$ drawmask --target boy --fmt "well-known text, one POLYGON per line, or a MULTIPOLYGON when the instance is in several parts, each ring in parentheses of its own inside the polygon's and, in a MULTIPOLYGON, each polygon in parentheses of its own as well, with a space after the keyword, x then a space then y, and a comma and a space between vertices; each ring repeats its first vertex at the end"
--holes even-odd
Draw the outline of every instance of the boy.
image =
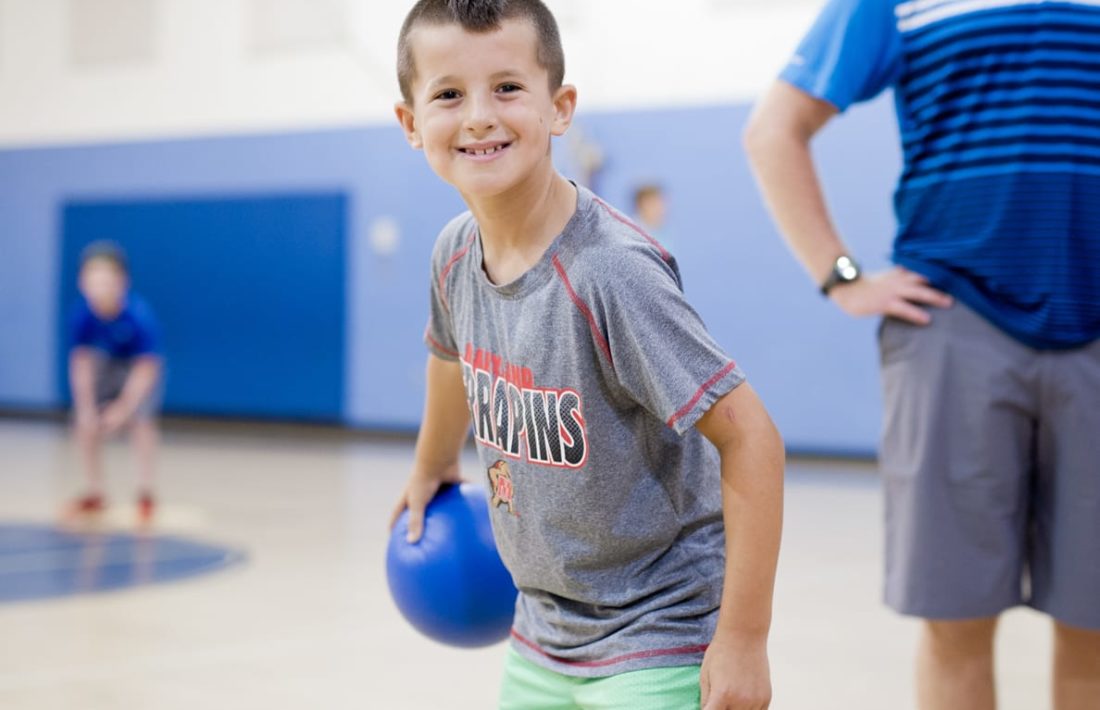
POLYGON ((410 541, 420 538, 424 508, 442 483, 460 480, 459 456, 472 420, 483 469, 494 491, 492 518, 497 544, 520 592, 501 694, 501 708, 750 708, 767 708, 771 694, 766 645, 781 524, 783 450, 780 437, 737 366, 719 349, 682 296, 676 264, 668 252, 593 194, 566 181, 553 167, 549 143, 571 125, 577 93, 563 83, 563 57, 555 20, 540 0, 421 0, 405 19, 399 43, 399 76, 403 97, 395 111, 411 146, 423 150, 433 170, 458 189, 471 211, 453 220, 441 233, 433 257, 426 407, 412 474, 394 516, 408 506, 410 541))
POLYGON ((101 449, 103 440, 129 427, 136 456, 139 479, 138 514, 142 522, 150 521, 154 511, 153 472, 158 442, 158 432, 155 418, 159 408, 162 365, 157 325, 149 306, 137 295, 129 291, 129 276, 125 254, 116 246, 107 242, 97 242, 88 246, 81 255, 79 289, 82 297, 74 310, 71 322, 70 381, 75 418, 75 433, 88 485, 87 492, 73 503, 73 513, 94 514, 104 511, 105 506, 101 449))
POLYGON ((670 238, 665 229, 667 213, 667 201, 664 189, 656 183, 645 183, 638 186, 633 192, 634 213, 638 224, 649 234, 654 237, 669 251, 676 251, 676 242, 670 238))

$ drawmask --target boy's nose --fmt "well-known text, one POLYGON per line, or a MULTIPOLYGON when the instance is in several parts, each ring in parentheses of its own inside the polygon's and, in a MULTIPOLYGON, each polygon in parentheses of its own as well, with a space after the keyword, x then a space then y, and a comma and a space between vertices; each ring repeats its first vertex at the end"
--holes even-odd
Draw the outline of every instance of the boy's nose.
POLYGON ((478 133, 484 133, 496 127, 497 120, 491 99, 471 97, 467 102, 467 113, 465 119, 465 127, 469 132, 478 133))

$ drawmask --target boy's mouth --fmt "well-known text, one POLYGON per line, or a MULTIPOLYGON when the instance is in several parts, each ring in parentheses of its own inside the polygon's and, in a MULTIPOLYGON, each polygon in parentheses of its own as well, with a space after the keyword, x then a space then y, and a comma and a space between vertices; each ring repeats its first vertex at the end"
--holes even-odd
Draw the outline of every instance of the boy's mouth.
POLYGON ((500 152, 509 147, 512 143, 502 143, 498 144, 485 146, 458 147, 458 151, 464 154, 476 157, 484 157, 491 156, 500 152))

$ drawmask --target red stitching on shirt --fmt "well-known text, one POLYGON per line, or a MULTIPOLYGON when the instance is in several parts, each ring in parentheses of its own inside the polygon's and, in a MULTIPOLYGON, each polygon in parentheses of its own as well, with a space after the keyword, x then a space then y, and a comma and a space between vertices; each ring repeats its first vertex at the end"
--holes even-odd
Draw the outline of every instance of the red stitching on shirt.
POLYGON ((632 221, 623 216, 604 202, 599 197, 593 197, 594 201, 600 205, 613 217, 617 220, 628 226, 646 239, 659 250, 661 256, 664 261, 669 262, 672 258, 669 252, 653 237, 632 221))
POLYGON ((553 255, 552 263, 563 282, 571 299, 587 320, 592 334, 613 369, 614 365, 609 345, 601 332, 589 307, 582 301, 573 288, 557 255, 553 255))
POLYGON ((449 305, 447 301, 445 283, 447 276, 456 263, 467 254, 477 235, 476 227, 472 232, 464 247, 454 254, 443 268, 440 274, 438 283, 440 296, 443 305, 449 312, 449 305))
POLYGON ((736 367, 736 363, 732 361, 702 385, 689 402, 668 419, 667 425, 671 428, 676 421, 691 411, 708 389, 719 381, 727 374, 736 367))
POLYGON ((426 330, 424 336, 428 340, 429 344, 436 348, 445 354, 452 356, 456 358, 460 357, 460 353, 447 348, 432 337, 431 333, 426 330))
POLYGON ((539 647, 533 642, 525 638, 514 629, 511 632, 511 636, 523 644, 541 655, 558 663, 578 667, 602 667, 637 659, 674 655, 685 655, 705 652, 709 645, 705 644, 665 649, 657 649, 635 652, 597 661, 574 661, 550 654, 539 647))

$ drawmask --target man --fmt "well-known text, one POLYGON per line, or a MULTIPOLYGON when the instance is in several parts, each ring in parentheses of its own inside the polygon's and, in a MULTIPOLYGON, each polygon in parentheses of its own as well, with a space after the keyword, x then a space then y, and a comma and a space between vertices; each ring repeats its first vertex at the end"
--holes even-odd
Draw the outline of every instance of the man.
POLYGON ((999 613, 1023 603, 1052 616, 1055 631, 1053 699, 1056 710, 1100 708, 1100 127, 1100 6, 1089 2, 898 2, 891 0, 831 0, 774 86, 757 107, 746 133, 746 146, 769 207, 791 248, 825 295, 851 316, 884 315, 881 339, 885 416, 881 461, 887 495, 886 602, 900 612, 925 619, 917 667, 918 705, 923 709, 994 709, 993 639, 999 613), (810 139, 838 112, 893 87, 905 160, 895 199, 898 224, 891 271, 864 276, 831 222, 809 149, 810 139))

